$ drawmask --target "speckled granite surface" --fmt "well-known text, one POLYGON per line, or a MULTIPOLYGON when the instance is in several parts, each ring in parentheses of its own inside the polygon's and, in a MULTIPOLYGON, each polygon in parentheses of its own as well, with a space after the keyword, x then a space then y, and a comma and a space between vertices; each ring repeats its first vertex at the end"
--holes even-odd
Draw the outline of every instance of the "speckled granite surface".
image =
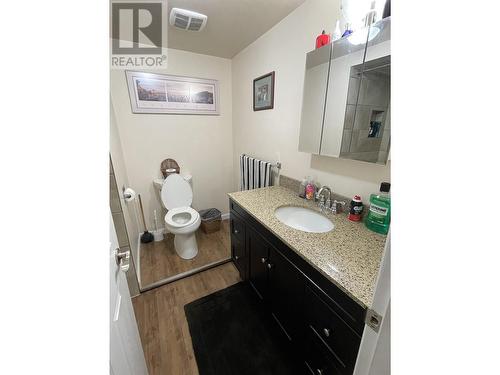
POLYGON ((291 228, 280 222, 274 215, 275 208, 288 205, 308 207, 320 211, 315 203, 299 198, 294 191, 279 186, 270 187, 227 194, 258 221, 269 229, 293 250, 324 275, 341 288, 357 302, 364 307, 371 307, 374 292, 374 288, 385 244, 386 236, 372 232, 365 227, 363 223, 351 223, 344 214, 336 215, 325 215, 336 225, 332 231, 325 233, 308 233, 291 228))

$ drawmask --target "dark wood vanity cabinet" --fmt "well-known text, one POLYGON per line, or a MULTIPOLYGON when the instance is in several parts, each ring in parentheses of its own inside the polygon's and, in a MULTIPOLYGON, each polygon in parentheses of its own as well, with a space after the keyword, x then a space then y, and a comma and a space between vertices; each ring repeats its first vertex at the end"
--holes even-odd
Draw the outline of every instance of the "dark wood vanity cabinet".
POLYGON ((291 344, 291 348, 303 359, 305 373, 320 375, 349 375, 353 373, 364 325, 365 309, 354 301, 286 245, 236 203, 230 200, 230 219, 232 258, 243 280, 248 281, 291 344))

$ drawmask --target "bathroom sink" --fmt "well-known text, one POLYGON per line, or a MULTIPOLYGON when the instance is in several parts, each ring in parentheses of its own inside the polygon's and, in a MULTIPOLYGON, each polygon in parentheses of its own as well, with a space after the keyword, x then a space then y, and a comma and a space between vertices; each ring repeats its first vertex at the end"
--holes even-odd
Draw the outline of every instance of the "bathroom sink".
POLYGON ((290 206, 285 206, 275 209, 275 216, 284 224, 292 228, 311 233, 323 233, 331 231, 334 227, 334 225, 327 217, 316 211, 304 207, 290 206))

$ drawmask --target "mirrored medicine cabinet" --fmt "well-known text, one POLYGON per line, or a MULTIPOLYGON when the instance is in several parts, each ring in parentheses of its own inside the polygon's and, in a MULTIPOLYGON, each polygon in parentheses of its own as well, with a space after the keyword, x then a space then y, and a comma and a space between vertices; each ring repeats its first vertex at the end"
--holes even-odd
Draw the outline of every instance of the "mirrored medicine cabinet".
POLYGON ((307 54, 299 142, 299 151, 320 155, 383 164, 390 159, 390 87, 391 68, 390 35, 390 16, 337 41, 313 51, 307 54))

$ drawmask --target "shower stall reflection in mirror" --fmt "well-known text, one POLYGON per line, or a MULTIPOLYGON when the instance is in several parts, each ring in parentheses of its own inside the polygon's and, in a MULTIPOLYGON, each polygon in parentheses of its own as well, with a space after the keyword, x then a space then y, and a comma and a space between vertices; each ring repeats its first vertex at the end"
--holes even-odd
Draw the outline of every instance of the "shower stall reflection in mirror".
POLYGON ((391 75, 391 55, 367 61, 363 64, 352 66, 350 72, 348 98, 356 98, 354 103, 347 102, 346 106, 342 140, 341 145, 340 158, 350 159, 382 164, 386 164, 389 152, 390 142, 390 97, 391 75))

